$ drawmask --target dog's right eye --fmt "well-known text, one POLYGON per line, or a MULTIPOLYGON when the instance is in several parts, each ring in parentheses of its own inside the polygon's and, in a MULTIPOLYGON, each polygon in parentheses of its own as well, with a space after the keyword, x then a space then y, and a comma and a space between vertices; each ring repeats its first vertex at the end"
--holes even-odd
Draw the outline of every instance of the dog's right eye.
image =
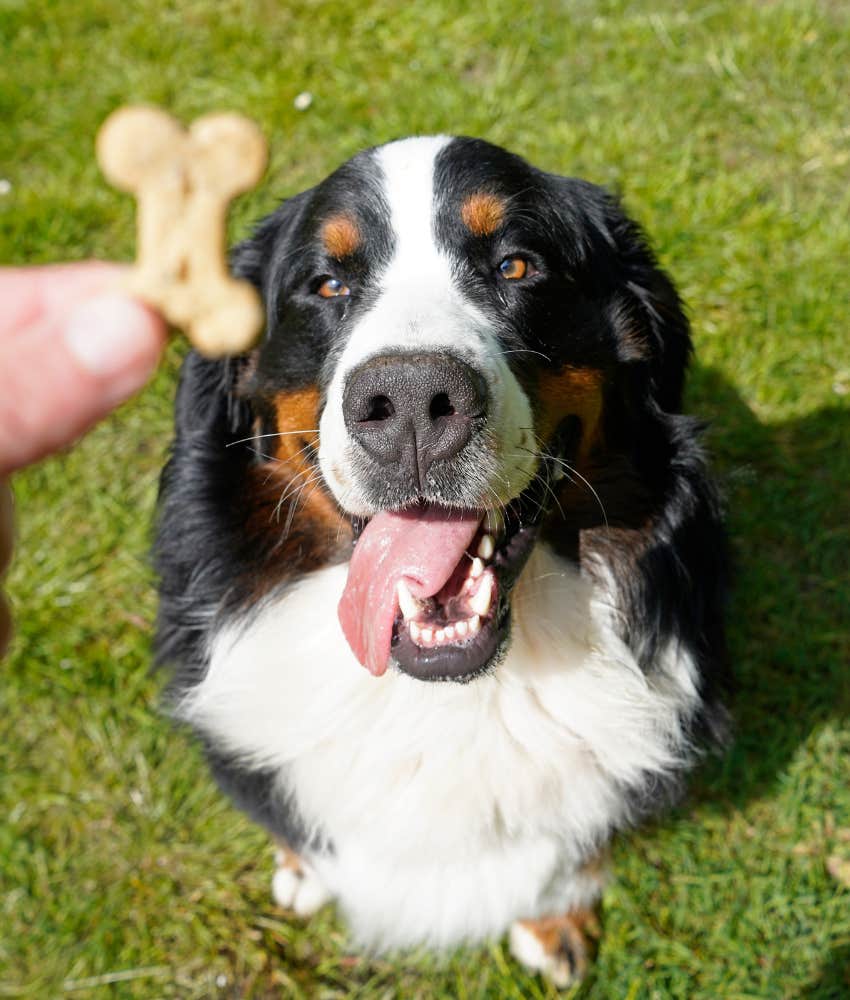
POLYGON ((344 297, 350 295, 350 289, 344 282, 337 278, 331 277, 324 280, 317 290, 318 295, 325 298, 344 297))
POLYGON ((515 255, 506 258, 502 260, 498 267, 498 271, 503 279, 508 280, 515 281, 534 276, 539 273, 531 262, 526 257, 515 255))

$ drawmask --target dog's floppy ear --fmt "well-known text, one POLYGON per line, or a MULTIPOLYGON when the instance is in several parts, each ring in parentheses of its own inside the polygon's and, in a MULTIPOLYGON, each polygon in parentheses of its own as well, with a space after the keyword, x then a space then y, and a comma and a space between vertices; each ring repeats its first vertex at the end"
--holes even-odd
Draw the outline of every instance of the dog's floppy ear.
POLYGON ((234 389, 238 379, 239 359, 226 358, 210 360, 193 351, 186 356, 181 368, 175 406, 175 435, 177 441, 214 437, 220 441, 249 435, 252 417, 249 406, 237 396, 234 389))
POLYGON ((276 320, 279 302, 279 292, 283 284, 283 273, 297 255, 296 249, 291 246, 293 234, 297 229, 311 198, 312 191, 308 190, 283 201, 275 211, 256 226, 251 236, 233 248, 230 257, 231 270, 235 276, 251 282, 260 291, 266 312, 266 337, 272 331, 276 320))
MULTIPOLYGON (((213 435, 218 439, 233 440, 250 435, 254 414, 239 390, 255 361, 257 348, 244 355, 213 360, 207 359, 191 350, 182 366, 176 402, 175 428, 178 439, 197 434, 213 435)), ((286 253, 280 251, 302 213, 305 199, 302 193, 283 202, 278 209, 259 223, 250 237, 234 247, 230 254, 230 267, 234 276, 249 281, 260 291, 267 316, 265 336, 276 313, 281 261, 286 259, 286 253)))
POLYGON ((631 371, 634 392, 668 412, 680 411, 685 373, 691 351, 689 324, 675 286, 659 265, 640 226, 627 215, 618 199, 603 188, 579 179, 547 175, 554 196, 553 207, 562 232, 565 265, 588 295, 603 303, 621 358, 631 371))
POLYGON ((689 322, 679 295, 672 281, 658 263, 640 226, 627 216, 618 200, 607 194, 606 199, 607 228, 613 241, 618 263, 619 279, 615 293, 619 323, 627 326, 618 330, 620 341, 632 355, 631 359, 644 364, 647 375, 645 389, 650 397, 664 412, 680 413, 686 372, 692 351, 689 322))

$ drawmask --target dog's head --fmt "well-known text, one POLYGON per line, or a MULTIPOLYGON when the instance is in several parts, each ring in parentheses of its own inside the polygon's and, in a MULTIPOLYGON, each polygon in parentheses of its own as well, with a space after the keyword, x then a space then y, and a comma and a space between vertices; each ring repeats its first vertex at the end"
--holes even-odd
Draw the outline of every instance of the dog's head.
POLYGON ((343 538, 351 563, 338 617, 357 659, 377 675, 390 664, 421 679, 469 679, 495 663, 509 640, 512 587, 540 534, 578 558, 578 534, 604 522, 636 532, 649 513, 650 480, 662 481, 665 461, 652 428, 663 412, 678 409, 689 348, 688 330, 675 291, 615 199, 590 183, 543 173, 512 154, 479 140, 437 137, 404 140, 359 154, 316 187, 285 202, 234 255, 235 271, 262 289, 268 320, 264 341, 240 369, 233 391, 248 409, 257 464, 267 468, 286 515, 268 526, 280 541, 312 504, 313 528, 343 538))

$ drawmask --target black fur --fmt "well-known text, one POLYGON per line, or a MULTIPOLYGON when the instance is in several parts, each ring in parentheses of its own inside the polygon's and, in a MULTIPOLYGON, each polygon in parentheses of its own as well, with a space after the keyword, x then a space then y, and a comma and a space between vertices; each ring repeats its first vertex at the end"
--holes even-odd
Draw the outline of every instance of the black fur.
MULTIPOLYGON (((602 560, 624 594, 619 627, 644 670, 651 673, 658 650, 673 638, 694 653, 701 677, 703 706, 694 722, 694 739, 724 737, 725 717, 719 698, 726 681, 723 606, 726 577, 726 552, 719 499, 708 475, 697 422, 681 414, 682 391, 691 348, 688 323, 674 287, 658 265, 641 232, 610 194, 586 182, 542 173, 511 154, 478 140, 458 139, 440 154, 436 168, 438 199, 437 238, 451 255, 461 287, 498 325, 510 365, 532 398, 540 371, 587 365, 605 372, 604 450, 592 456, 589 476, 601 502, 568 484, 561 491, 566 522, 553 511, 542 531, 565 554, 593 569, 602 560), (493 238, 472 235, 460 222, 459 208, 466 194, 484 189, 507 199, 506 223, 493 238), (533 261, 540 273, 522 286, 497 281, 494 270, 502 258, 521 252, 533 261)), ((243 614, 264 599, 272 552, 280 553, 281 533, 247 530, 246 519, 256 500, 251 472, 263 461, 250 437, 275 430, 270 400, 279 392, 316 385, 321 401, 352 324, 373 302, 375 273, 392 252, 393 238, 371 152, 357 156, 322 184, 283 203, 233 255, 233 269, 261 289, 269 318, 264 339, 251 358, 210 363, 191 353, 184 366, 177 398, 174 450, 162 477, 156 550, 161 596, 157 642, 158 658, 172 669, 174 691, 184 691, 202 679, 209 631, 237 613, 243 614), (342 261, 330 260, 316 239, 322 219, 342 209, 356 218, 365 240, 354 255, 342 261), (323 301, 314 292, 331 273, 352 286, 351 299, 323 301)), ((215 774, 240 806, 297 848, 306 835, 297 817, 297 804, 270 798, 268 774, 248 773, 216 748, 207 748, 215 774)), ((274 578, 274 590, 291 585, 316 566, 317 549, 296 513, 287 542, 285 573, 274 578)), ((629 793, 637 812, 647 812, 671 796, 672 783, 629 793)))

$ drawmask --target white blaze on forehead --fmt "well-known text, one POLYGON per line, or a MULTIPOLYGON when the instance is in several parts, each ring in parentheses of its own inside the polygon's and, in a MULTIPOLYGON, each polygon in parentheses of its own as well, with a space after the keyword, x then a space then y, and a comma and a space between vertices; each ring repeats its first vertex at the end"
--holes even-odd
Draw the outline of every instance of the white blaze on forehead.
POLYGON ((377 152, 377 161, 383 173, 385 198, 390 211, 390 223, 395 237, 395 252, 381 283, 386 287, 399 281, 407 283, 418 275, 422 279, 450 279, 450 267, 448 259, 437 247, 434 232, 434 174, 436 157, 452 141, 446 136, 407 138, 383 147, 377 152))
POLYGON ((432 351, 452 346, 473 362, 480 329, 486 322, 477 309, 459 294, 454 282, 450 257, 437 243, 435 233, 435 163, 439 153, 452 141, 447 136, 404 139, 380 148, 376 154, 376 163, 381 172, 382 194, 389 211, 389 222, 393 237, 393 250, 391 259, 376 279, 379 295, 373 307, 357 324, 342 355, 339 368, 344 374, 367 358, 389 349, 432 351))

